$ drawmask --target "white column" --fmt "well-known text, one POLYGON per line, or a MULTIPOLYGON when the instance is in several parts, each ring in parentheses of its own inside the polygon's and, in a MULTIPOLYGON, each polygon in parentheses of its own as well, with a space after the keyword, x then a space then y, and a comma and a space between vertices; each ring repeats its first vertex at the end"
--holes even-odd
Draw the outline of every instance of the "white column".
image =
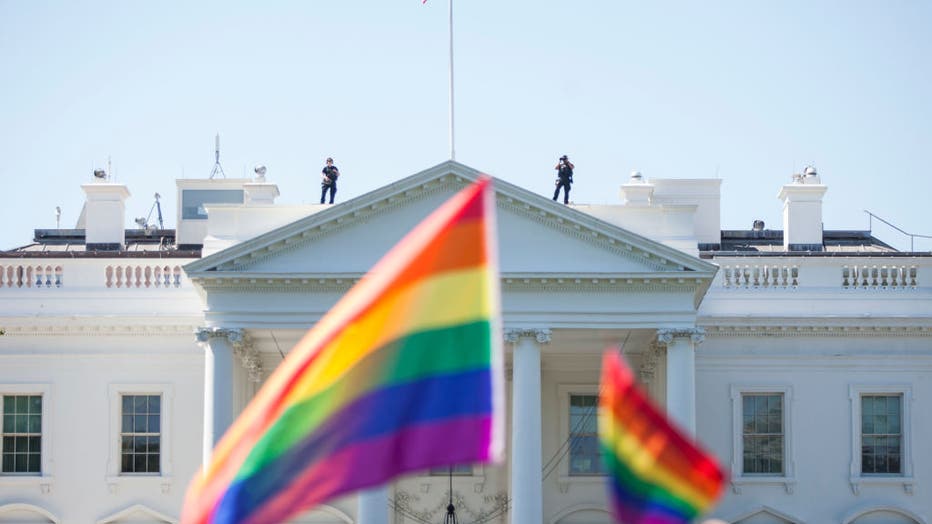
POLYGON ((541 345, 550 342, 552 332, 548 329, 510 329, 505 332, 506 341, 513 343, 513 383, 511 464, 512 524, 542 523, 542 435, 541 378, 541 345))
POLYGON ((696 426, 695 351, 695 346, 704 340, 704 330, 700 328, 690 328, 688 329, 664 329, 658 330, 658 341, 666 346, 666 398, 668 415, 690 434, 695 435, 696 426))
POLYGON ((361 491, 358 496, 358 509, 357 522, 360 524, 389 524, 388 486, 383 485, 379 487, 367 490, 361 491))
POLYGON ((213 448, 233 422, 233 380, 234 344, 241 342, 243 338, 243 330, 211 327, 209 328, 199 328, 196 333, 197 339, 204 346, 205 354, 204 403, 203 463, 205 467, 209 464, 213 448))

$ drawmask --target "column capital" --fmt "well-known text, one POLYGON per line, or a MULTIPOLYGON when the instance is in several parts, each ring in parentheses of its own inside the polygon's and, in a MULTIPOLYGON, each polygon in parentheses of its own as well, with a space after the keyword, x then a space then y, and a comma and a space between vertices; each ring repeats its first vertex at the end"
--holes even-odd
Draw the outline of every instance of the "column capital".
POLYGON ((668 345, 675 339, 688 337, 693 344, 699 344, 703 342, 705 337, 706 331, 702 328, 662 328, 657 330, 657 341, 661 344, 668 345))
POLYGON ((508 328, 504 330, 504 337, 506 342, 511 343, 515 343, 521 338, 535 338, 538 343, 543 344, 550 343, 552 336, 552 331, 548 328, 508 328))
POLYGON ((195 335, 198 342, 204 343, 208 342, 211 338, 224 338, 233 344, 240 344, 244 339, 244 330, 239 328, 226 328, 213 326, 215 327, 198 327, 195 331, 195 335))

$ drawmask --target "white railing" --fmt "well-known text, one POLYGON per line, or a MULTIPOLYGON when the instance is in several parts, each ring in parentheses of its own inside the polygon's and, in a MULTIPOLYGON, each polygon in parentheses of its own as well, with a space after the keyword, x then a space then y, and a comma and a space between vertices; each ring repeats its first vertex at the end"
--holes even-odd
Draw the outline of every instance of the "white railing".
POLYGON ((63 268, 59 265, 27 264, 15 263, 0 265, 0 289, 7 288, 42 288, 63 287, 63 268))
POLYGON ((128 264, 126 265, 108 265, 105 269, 105 285, 109 288, 176 288, 181 286, 183 272, 180 265, 128 264))
POLYGON ((793 289, 799 286, 799 268, 795 265, 765 264, 763 265, 737 265, 733 266, 725 265, 721 267, 723 276, 722 280, 724 288, 768 288, 793 289))
POLYGON ((849 266, 842 267, 842 286, 846 289, 914 289, 918 287, 918 268, 914 265, 889 265, 857 265, 849 266))

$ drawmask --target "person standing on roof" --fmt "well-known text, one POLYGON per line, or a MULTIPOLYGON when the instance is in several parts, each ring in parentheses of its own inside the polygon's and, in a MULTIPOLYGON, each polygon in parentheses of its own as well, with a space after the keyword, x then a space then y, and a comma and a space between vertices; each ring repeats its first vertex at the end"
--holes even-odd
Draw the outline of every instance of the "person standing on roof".
POLYGON ((322 189, 320 201, 320 204, 324 204, 326 195, 329 189, 329 203, 333 205, 337 187, 337 180, 340 174, 338 168, 333 163, 333 159, 329 157, 326 160, 326 165, 322 170, 322 180, 321 185, 322 189))
POLYGON ((556 181, 556 187, 552 200, 557 201, 561 186, 564 190, 564 204, 569 204, 569 194, 573 180, 573 172, 574 166, 568 159, 567 155, 564 155, 559 158, 558 164, 554 167, 558 172, 558 177, 556 181))

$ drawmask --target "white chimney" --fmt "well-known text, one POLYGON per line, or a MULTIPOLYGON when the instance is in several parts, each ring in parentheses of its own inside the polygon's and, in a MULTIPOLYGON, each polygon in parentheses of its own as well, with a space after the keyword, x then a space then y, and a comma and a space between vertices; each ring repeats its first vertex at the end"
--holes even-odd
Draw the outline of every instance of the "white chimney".
POLYGON ((624 205, 642 207, 650 206, 654 189, 654 185, 648 182, 639 171, 633 171, 628 182, 622 185, 620 192, 624 205))
POLYGON ((85 215, 85 244, 88 251, 98 250, 117 251, 124 249, 125 241, 125 200, 131 195, 125 185, 108 182, 103 172, 95 172, 96 179, 94 183, 85 184, 81 186, 86 194, 85 215))
POLYGON ((789 251, 822 251, 823 247, 822 199, 827 190, 826 186, 822 184, 816 169, 810 166, 805 169, 803 174, 797 174, 793 176, 793 182, 783 186, 778 196, 783 202, 783 228, 784 250, 789 251))
POLYGON ((267 182, 266 177, 267 168, 260 164, 254 168, 256 175, 254 181, 243 185, 244 193, 244 200, 246 205, 273 205, 274 201, 280 194, 279 190, 276 184, 267 182))

